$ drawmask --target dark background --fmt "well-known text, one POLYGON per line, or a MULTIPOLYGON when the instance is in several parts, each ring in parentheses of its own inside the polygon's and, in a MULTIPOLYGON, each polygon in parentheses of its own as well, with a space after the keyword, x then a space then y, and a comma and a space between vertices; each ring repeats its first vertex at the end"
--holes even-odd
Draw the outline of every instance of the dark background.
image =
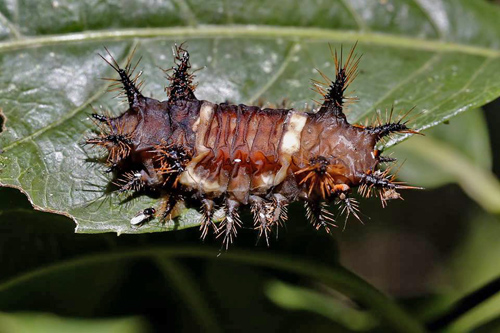
MULTIPOLYGON (((363 212, 371 218, 364 226, 351 219, 345 231, 335 230, 332 236, 316 231, 305 221, 302 207, 295 204, 290 207, 291 219, 280 233, 278 241, 273 238, 268 249, 263 242, 255 243, 255 231, 249 226, 250 216, 242 216, 248 227, 241 230, 231 252, 246 249, 258 253, 293 256, 326 265, 334 265, 337 260, 382 290, 404 302, 414 315, 426 318, 431 310, 447 304, 498 275, 498 257, 500 229, 498 218, 487 214, 456 185, 451 184, 432 190, 406 192, 403 201, 391 202, 388 208, 381 210, 378 200, 364 200, 363 212)), ((156 329, 167 328, 185 331, 197 330, 199 323, 193 319, 192 309, 177 288, 150 259, 131 258, 103 263, 87 263, 37 277, 29 277, 12 287, 0 289, 0 310, 10 312, 25 311, 48 312, 63 316, 86 318, 100 318, 138 315, 144 317, 156 329)), ((157 246, 177 247, 192 246, 219 250, 219 240, 208 239, 202 243, 197 228, 164 233, 133 235, 97 234, 92 235, 74 234, 74 225, 70 218, 34 211, 24 196, 18 190, 3 188, 0 192, 0 226, 1 282, 54 264, 92 254, 102 255, 157 246)), ((272 302, 265 291, 270 282, 277 280, 322 290, 316 281, 281 271, 225 261, 224 253, 211 259, 177 259, 174 264, 189 274, 194 286, 207 302, 216 322, 225 329, 241 331, 303 331, 341 329, 339 325, 313 312, 286 310, 272 302)), ((483 108, 489 125, 496 175, 500 175, 500 133, 495 128, 500 122, 500 99, 483 108)))

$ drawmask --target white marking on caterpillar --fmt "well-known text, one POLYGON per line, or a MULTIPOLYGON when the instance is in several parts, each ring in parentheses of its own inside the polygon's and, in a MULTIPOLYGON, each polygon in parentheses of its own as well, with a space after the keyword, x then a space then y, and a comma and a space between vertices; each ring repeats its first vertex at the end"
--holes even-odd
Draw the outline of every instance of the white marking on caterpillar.
POLYGON ((191 160, 188 164, 185 171, 180 175, 180 181, 183 185, 187 186, 209 193, 211 192, 222 193, 223 189, 221 185, 216 181, 209 181, 200 176, 196 171, 195 168, 199 162, 209 153, 200 154, 191 160))
POLYGON ((267 174, 262 174, 261 177, 262 183, 267 187, 269 187, 273 185, 274 176, 271 171, 267 174))
POLYGON ((202 153, 210 150, 209 148, 205 147, 203 143, 205 134, 209 128, 209 122, 213 114, 215 107, 216 106, 212 103, 204 101, 201 106, 199 114, 199 118, 194 123, 192 128, 196 135, 196 150, 198 155, 202 153))
POLYGON ((281 147, 281 153, 292 155, 300 149, 300 143, 301 133, 307 121, 307 117, 304 113, 291 111, 291 115, 288 122, 288 127, 283 137, 281 147))
POLYGON ((291 160, 291 156, 300 149, 300 144, 301 134, 308 118, 306 114, 301 112, 289 111, 286 122, 288 125, 286 131, 283 136, 280 148, 280 159, 281 167, 274 178, 273 185, 279 185, 286 177, 291 160))
POLYGON ((187 165, 184 172, 180 175, 180 183, 186 186, 199 189, 205 192, 221 192, 221 185, 216 181, 211 182, 204 179, 198 175, 195 169, 198 163, 210 152, 210 148, 206 147, 203 143, 206 131, 209 130, 209 121, 214 113, 215 105, 212 103, 205 101, 201 106, 198 119, 195 122, 192 128, 196 135, 196 145, 195 147, 197 156, 190 161, 187 165))

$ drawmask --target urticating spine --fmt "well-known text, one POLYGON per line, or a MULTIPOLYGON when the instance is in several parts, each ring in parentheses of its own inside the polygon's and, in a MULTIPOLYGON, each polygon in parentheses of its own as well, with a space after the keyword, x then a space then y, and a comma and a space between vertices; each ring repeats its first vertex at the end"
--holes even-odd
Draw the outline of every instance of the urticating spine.
POLYGON ((132 219, 136 226, 154 217, 164 220, 174 217, 179 204, 198 202, 202 213, 201 228, 203 239, 211 229, 226 247, 233 241, 242 223, 239 217, 239 209, 243 206, 249 207, 254 216, 254 226, 259 236, 269 242, 270 233, 287 220, 287 204, 303 200, 309 221, 317 228, 323 228, 328 232, 337 225, 333 215, 327 208, 329 203, 338 204, 342 213, 359 218, 359 203, 351 196, 354 187, 364 196, 378 195, 384 204, 390 199, 401 198, 397 190, 415 188, 397 182, 387 171, 378 170, 379 163, 393 161, 374 147, 381 139, 396 133, 417 133, 407 127, 406 115, 392 123, 392 112, 387 122, 380 121, 373 126, 351 125, 345 116, 344 107, 355 99, 345 96, 349 86, 358 74, 359 57, 351 50, 343 62, 343 52, 332 52, 335 64, 335 78, 331 80, 323 74, 324 82, 314 81, 314 88, 321 94, 322 100, 317 112, 301 112, 291 109, 263 109, 257 106, 218 104, 196 99, 195 84, 188 51, 181 45, 174 48, 175 66, 166 71, 169 84, 166 88, 168 99, 162 102, 142 96, 138 75, 133 74, 137 64, 131 66, 131 56, 123 69, 113 58, 105 59, 120 76, 116 80, 130 108, 118 117, 96 114, 92 115, 100 129, 100 134, 87 140, 88 144, 101 146, 107 149, 108 155, 106 162, 116 178, 114 182, 118 191, 135 195, 142 193, 161 197, 163 202, 156 208, 147 208, 132 219), (214 222, 214 211, 221 208, 225 216, 220 224, 214 222))

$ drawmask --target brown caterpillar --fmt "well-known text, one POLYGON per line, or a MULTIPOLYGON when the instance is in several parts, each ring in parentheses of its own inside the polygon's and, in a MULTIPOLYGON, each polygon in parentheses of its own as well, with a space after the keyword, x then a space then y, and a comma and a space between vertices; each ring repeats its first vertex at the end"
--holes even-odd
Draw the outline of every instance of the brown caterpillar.
POLYGON ((107 163, 116 176, 115 184, 120 192, 153 194, 161 198, 162 202, 160 209, 147 208, 132 219, 131 224, 138 225, 156 216, 163 222, 170 216, 180 201, 196 201, 202 206, 201 237, 205 238, 211 228, 227 247, 233 240, 241 223, 238 212, 240 206, 249 206, 254 216, 255 230, 267 240, 272 228, 281 224, 287 219, 287 204, 299 200, 304 202, 308 218, 316 229, 323 227, 330 233, 330 226, 336 226, 333 214, 326 209, 327 203, 335 202, 341 206, 341 212, 359 217, 358 202, 349 195, 356 186, 365 198, 377 193, 385 207, 386 200, 400 198, 397 190, 416 188, 395 182, 389 171, 378 171, 378 163, 395 161, 381 155, 375 146, 379 140, 394 133, 418 133, 407 127, 406 114, 395 122, 386 122, 379 121, 375 126, 350 125, 343 111, 346 103, 353 99, 345 96, 347 88, 357 75, 360 57, 354 54, 355 45, 344 63, 335 50, 335 80, 330 80, 322 74, 327 83, 314 81, 314 88, 322 95, 322 103, 317 112, 301 112, 290 109, 274 109, 224 103, 218 104, 196 99, 189 54, 183 45, 175 45, 175 66, 166 71, 170 84, 166 89, 168 100, 160 101, 143 96, 139 89, 141 85, 129 58, 124 69, 113 59, 109 61, 102 57, 119 75, 114 88, 122 91, 130 108, 118 117, 91 114, 101 128, 100 135, 88 139, 86 143, 105 147, 108 151, 107 163), (213 222, 215 207, 223 207, 225 216, 220 226, 213 222))

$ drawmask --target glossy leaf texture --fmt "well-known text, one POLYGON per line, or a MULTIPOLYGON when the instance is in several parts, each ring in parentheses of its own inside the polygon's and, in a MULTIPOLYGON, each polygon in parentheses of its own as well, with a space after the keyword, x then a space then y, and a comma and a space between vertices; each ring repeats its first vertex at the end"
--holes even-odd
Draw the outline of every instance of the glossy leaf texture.
MULTIPOLYGON (((428 128, 469 109, 479 107, 500 95, 500 10, 484 1, 450 0, 325 1, 320 2, 288 0, 277 3, 261 1, 106 1, 74 1, 64 0, 31 3, 4 0, 0 2, 0 107, 3 113, 3 131, 0 137, 0 185, 19 188, 27 194, 36 209, 60 213, 72 217, 77 224, 77 232, 100 232, 137 233, 170 230, 198 225, 197 212, 193 209, 186 211, 177 223, 164 225, 154 222, 136 230, 129 226, 130 217, 142 209, 156 204, 153 199, 144 196, 124 204, 122 197, 106 191, 110 178, 94 160, 103 154, 85 147, 82 143, 95 127, 88 117, 92 111, 91 106, 107 110, 116 115, 126 109, 111 93, 106 93, 110 83, 100 78, 116 75, 97 55, 107 47, 117 60, 123 63, 136 47, 136 58, 142 57, 141 68, 146 83, 143 90, 145 95, 165 100, 164 87, 166 83, 162 69, 172 66, 172 44, 187 41, 194 68, 202 68, 197 73, 197 97, 215 102, 229 100, 235 103, 254 104, 261 100, 271 103, 279 103, 286 99, 290 107, 310 111, 319 97, 311 89, 310 79, 320 79, 316 69, 332 76, 333 63, 328 44, 334 48, 348 50, 358 41, 357 52, 363 55, 359 75, 351 89, 360 101, 350 106, 349 121, 360 122, 371 119, 379 110, 382 115, 393 105, 401 114, 415 106, 412 126, 418 129, 428 128)), ((400 137, 385 144, 393 145, 400 137)))

